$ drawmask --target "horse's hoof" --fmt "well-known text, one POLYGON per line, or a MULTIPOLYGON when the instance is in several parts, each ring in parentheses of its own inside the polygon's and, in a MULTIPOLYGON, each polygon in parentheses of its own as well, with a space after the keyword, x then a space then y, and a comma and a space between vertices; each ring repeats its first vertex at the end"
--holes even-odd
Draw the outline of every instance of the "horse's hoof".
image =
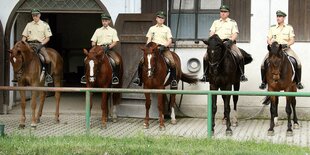
POLYGON ((293 128, 294 129, 299 129, 300 127, 301 126, 297 123, 294 123, 293 128))
POLYGON ((165 126, 159 126, 159 130, 161 131, 165 131, 165 126))
POLYGON ((60 120, 59 119, 55 119, 55 124, 59 124, 60 122, 60 120))
POLYGON ((102 124, 101 127, 101 129, 107 129, 107 125, 106 124, 102 124))
POLYGON ((171 120, 171 124, 175 125, 176 123, 177 125, 177 121, 175 120, 171 120))
POLYGON ((232 134, 233 134, 231 130, 227 130, 226 132, 226 136, 232 136, 232 134))
POLYGON ((149 125, 145 123, 144 122, 143 127, 144 129, 148 129, 149 127, 149 125))
POLYGON ((36 120, 38 124, 39 122, 40 124, 40 118, 39 118, 36 120))
POLYGON ((293 131, 287 131, 286 134, 287 137, 292 137, 293 135, 293 131))
POLYGON ((31 128, 35 130, 37 127, 37 125, 35 124, 31 124, 31 128))
POLYGON ((223 119, 222 121, 222 125, 226 125, 226 119, 223 119))
POLYGON ((25 124, 19 124, 18 130, 19 129, 24 129, 25 128, 25 124))
POLYGON ((275 134, 274 135, 274 130, 270 130, 269 132, 268 130, 268 136, 274 136, 275 134))
POLYGON ((112 120, 113 123, 116 123, 117 121, 116 117, 115 119, 114 117, 112 120))
POLYGON ((238 122, 233 122, 232 125, 232 127, 237 127, 238 126, 238 122))

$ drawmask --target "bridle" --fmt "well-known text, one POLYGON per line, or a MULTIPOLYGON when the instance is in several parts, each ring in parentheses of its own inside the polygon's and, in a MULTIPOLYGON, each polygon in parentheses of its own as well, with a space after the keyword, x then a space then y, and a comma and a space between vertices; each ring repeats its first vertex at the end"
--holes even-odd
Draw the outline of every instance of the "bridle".
MULTIPOLYGON (((217 70, 219 66, 223 61, 227 54, 227 48, 226 50, 225 48, 224 53, 220 60, 219 60, 215 62, 211 62, 211 61, 209 58, 208 61, 210 68, 214 69, 217 73, 217 70)), ((221 48, 220 46, 221 50, 223 50, 222 46, 221 48)))

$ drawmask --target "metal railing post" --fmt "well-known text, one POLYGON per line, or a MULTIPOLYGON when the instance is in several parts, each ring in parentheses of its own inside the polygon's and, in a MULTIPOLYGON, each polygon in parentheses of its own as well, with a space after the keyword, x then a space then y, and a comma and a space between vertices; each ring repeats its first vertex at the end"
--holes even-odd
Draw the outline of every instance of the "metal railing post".
POLYGON ((85 94, 86 92, 86 106, 85 110, 86 116, 86 134, 88 135, 90 132, 90 91, 86 91, 85 94))
POLYGON ((210 92, 209 91, 207 95, 208 95, 207 111, 208 115, 207 122, 208 138, 212 138, 212 133, 213 135, 212 130, 212 93, 210 92))

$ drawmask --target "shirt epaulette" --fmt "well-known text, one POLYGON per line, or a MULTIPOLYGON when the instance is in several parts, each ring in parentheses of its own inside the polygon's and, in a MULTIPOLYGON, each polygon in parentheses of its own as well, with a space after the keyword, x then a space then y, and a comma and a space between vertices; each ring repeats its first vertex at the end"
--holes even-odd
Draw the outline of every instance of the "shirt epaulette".
POLYGON ((231 19, 229 20, 232 22, 237 22, 235 20, 231 19))

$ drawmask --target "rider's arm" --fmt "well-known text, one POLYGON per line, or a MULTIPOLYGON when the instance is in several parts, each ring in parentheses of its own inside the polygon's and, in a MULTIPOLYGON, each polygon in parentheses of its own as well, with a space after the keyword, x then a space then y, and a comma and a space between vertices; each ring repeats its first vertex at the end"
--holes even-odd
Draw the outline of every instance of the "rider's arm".
POLYGON ((273 39, 268 37, 267 40, 267 44, 270 45, 271 45, 273 41, 271 40, 273 39))
POLYGON ((118 41, 116 41, 112 42, 109 46, 109 49, 111 49, 115 46, 117 45, 118 41))
POLYGON ((152 37, 147 37, 147 41, 146 44, 147 44, 152 41, 152 37))
POLYGON ((288 48, 289 47, 294 44, 295 40, 293 36, 292 38, 290 38, 287 44, 288 48))
POLYGON ((210 31, 209 36, 213 36, 215 33, 214 31, 210 31))
POLYGON ((47 37, 40 43, 43 45, 47 44, 49 42, 50 38, 51 37, 47 37))
POLYGON ((26 42, 27 41, 27 37, 25 36, 24 36, 21 38, 23 39, 21 40, 26 42))
POLYGON ((167 47, 169 47, 171 45, 172 41, 172 40, 173 39, 169 38, 164 46, 167 47))
POLYGON ((238 33, 233 33, 230 39, 233 41, 235 41, 237 39, 238 35, 238 33))

